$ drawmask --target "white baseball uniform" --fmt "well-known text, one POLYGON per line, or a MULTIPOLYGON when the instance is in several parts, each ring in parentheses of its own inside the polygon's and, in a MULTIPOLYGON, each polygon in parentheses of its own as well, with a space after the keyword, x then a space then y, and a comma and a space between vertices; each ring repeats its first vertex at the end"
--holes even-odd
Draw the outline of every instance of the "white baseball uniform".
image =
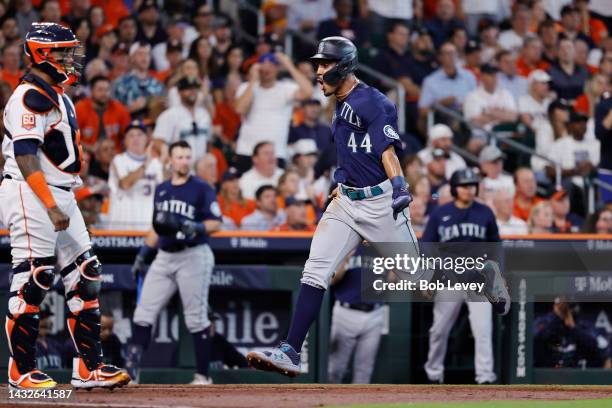
POLYGON ((163 164, 156 158, 152 159, 147 166, 143 177, 138 180, 127 190, 120 188, 118 181, 143 165, 145 157, 137 157, 132 155, 127 151, 114 157, 109 174, 110 201, 109 212, 109 226, 114 229, 124 229, 148 231, 151 227, 151 222, 153 214, 153 196, 156 186, 163 181, 163 164))
POLYGON ((187 141, 192 148, 194 162, 203 156, 207 151, 207 144, 211 137, 212 131, 212 123, 210 115, 206 109, 201 106, 195 105, 193 115, 188 108, 181 104, 166 110, 157 119, 155 128, 152 136, 165 141, 169 144, 181 140, 187 141))
POLYGON ((57 256, 60 269, 75 261, 77 256, 91 248, 91 242, 84 222, 71 189, 82 184, 79 174, 81 167, 81 148, 79 142, 80 137, 73 104, 60 88, 50 86, 35 76, 27 75, 25 81, 18 86, 7 103, 4 113, 4 136, 2 144, 2 152, 6 160, 3 173, 4 178, 0 187, 0 221, 10 229, 12 263, 16 265, 33 258, 57 256), (32 139, 38 143, 37 155, 42 171, 57 205, 70 219, 69 227, 65 231, 55 232, 54 227, 47 214, 47 210, 25 181, 15 159, 14 142, 24 139, 32 139), (25 100, 30 101, 30 105, 48 107, 44 112, 34 110, 31 106, 26 106, 25 100))

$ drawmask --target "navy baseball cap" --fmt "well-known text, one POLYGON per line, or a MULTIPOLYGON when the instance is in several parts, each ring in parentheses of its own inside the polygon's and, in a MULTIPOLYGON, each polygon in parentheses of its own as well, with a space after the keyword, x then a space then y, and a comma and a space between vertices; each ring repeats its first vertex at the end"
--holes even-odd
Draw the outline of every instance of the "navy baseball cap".
POLYGON ((143 131, 144 132, 146 132, 146 126, 142 120, 134 119, 136 120, 132 120, 127 126, 124 132, 125 133, 134 128, 137 128, 143 131))
POLYGON ((232 167, 229 167, 224 173, 222 177, 221 182, 229 181, 234 180, 239 178, 240 176, 237 169, 232 167))
POLYGON ((300 200, 294 197, 294 196, 290 196, 286 198, 285 199, 285 206, 286 208, 292 205, 305 205, 306 203, 306 201, 304 200, 300 200))
POLYGON ((258 62, 261 63, 268 61, 276 65, 279 65, 279 62, 274 53, 270 52, 268 53, 263 54, 258 58, 258 62))

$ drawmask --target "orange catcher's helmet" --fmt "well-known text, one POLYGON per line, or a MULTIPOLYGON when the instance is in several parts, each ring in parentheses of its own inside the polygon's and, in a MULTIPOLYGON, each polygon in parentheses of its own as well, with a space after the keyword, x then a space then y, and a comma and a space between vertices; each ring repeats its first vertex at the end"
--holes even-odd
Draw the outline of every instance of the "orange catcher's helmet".
POLYGON ((49 75, 55 82, 63 84, 72 84, 78 81, 81 74, 82 64, 81 65, 83 55, 79 53, 80 43, 72 31, 68 28, 56 23, 33 23, 30 30, 27 34, 24 46, 25 53, 30 57, 33 66, 49 75))

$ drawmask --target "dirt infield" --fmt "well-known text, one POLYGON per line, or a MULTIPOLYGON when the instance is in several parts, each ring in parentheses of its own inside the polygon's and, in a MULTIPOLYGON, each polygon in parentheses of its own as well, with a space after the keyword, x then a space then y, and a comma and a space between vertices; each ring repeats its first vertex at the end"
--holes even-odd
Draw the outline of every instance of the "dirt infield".
POLYGON ((69 400, 25 400, 9 399, 8 389, 4 388, 0 391, 0 406, 58 407, 98 407, 102 408, 137 407, 287 407, 316 407, 321 406, 378 403, 387 403, 513 400, 566 400, 608 398, 612 397, 612 387, 596 386, 443 386, 417 385, 243 385, 228 384, 208 386, 171 385, 136 385, 112 392, 105 390, 81 391, 74 393, 69 400))

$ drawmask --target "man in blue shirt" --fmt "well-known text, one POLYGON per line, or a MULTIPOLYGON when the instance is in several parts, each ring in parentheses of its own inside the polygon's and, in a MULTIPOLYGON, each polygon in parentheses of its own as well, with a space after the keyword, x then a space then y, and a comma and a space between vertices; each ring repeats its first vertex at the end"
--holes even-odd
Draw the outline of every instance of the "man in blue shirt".
POLYGON ((461 109, 464 100, 468 93, 476 89, 477 85, 476 79, 472 73, 464 69, 458 67, 458 55, 456 47, 451 42, 446 42, 440 47, 438 55, 440 68, 435 71, 425 78, 422 88, 418 105, 420 112, 421 120, 425 119, 432 105, 436 103, 458 111, 461 109))

